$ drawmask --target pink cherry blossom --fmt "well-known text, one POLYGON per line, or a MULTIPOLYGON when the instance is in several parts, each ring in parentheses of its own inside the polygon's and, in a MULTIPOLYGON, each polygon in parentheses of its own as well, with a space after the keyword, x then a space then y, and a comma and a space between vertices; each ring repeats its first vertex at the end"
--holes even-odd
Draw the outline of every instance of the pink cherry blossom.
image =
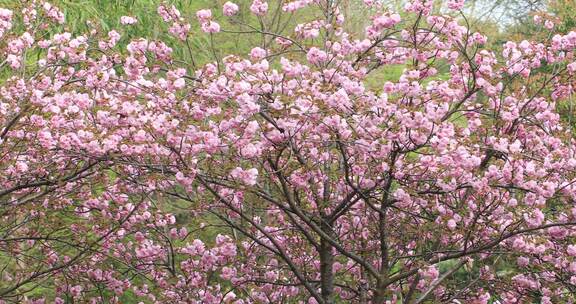
POLYGON ((196 12, 196 15, 198 19, 202 22, 204 22, 209 21, 212 17, 212 15, 211 10, 207 9, 203 9, 196 12))
POLYGON ((265 16, 268 10, 268 3, 265 1, 267 0, 253 0, 252 5, 251 3, 250 9, 252 13, 258 16, 265 16))
POLYGON ((201 27, 202 27, 202 30, 207 33, 215 33, 220 32, 220 25, 217 23, 213 21, 209 21, 204 23, 203 23, 201 27))
POLYGON ((459 10, 463 8, 465 0, 449 0, 448 3, 448 8, 452 9, 453 10, 459 10))
POLYGON ((137 23, 137 19, 133 17, 129 16, 122 16, 120 19, 121 24, 126 25, 132 25, 137 23))
POLYGON ((237 167, 231 171, 230 176, 235 179, 247 185, 252 186, 256 184, 258 175, 258 170, 255 168, 253 168, 246 170, 241 169, 243 168, 237 167))
POLYGON ((315 47, 313 47, 308 51, 307 56, 308 61, 313 64, 319 64, 324 62, 328 60, 328 56, 327 53, 315 47))
POLYGON ((251 49, 250 55, 252 59, 256 59, 257 60, 262 59, 266 57, 266 50, 263 49, 259 47, 258 47, 251 49))
POLYGON ((229 17, 237 14, 239 10, 239 9, 238 5, 232 2, 228 1, 223 6, 223 13, 225 16, 229 16, 229 17))

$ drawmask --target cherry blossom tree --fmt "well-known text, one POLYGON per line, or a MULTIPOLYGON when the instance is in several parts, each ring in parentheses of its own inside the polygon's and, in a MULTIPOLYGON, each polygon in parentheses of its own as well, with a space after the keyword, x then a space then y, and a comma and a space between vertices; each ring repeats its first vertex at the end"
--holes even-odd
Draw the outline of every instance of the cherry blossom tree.
MULTIPOLYGON (((253 1, 226 2, 219 13, 206 8, 189 17, 167 2, 156 10, 171 37, 160 40, 133 37, 122 47, 123 28, 106 32, 97 28, 77 37, 65 31, 63 11, 43 0, 23 2, 17 10, 0 9, 0 67, 7 76, 0 89, 0 303, 529 303, 571 303, 576 301, 576 160, 572 130, 556 113, 556 106, 571 99, 574 84, 576 32, 540 41, 507 42, 499 51, 484 48, 488 35, 471 31, 462 12, 463 0, 446 1, 445 16, 431 16, 432 1, 410 0, 401 12, 389 11, 377 1, 362 2, 372 16, 364 32, 346 32, 346 19, 337 0, 253 1), (249 54, 219 54, 218 36, 242 36, 254 44, 249 54), (196 49, 187 42, 190 35, 207 35, 214 61, 204 64, 194 60, 196 49), (391 66, 404 69, 397 79, 374 83, 374 75, 385 75, 391 66), (187 60, 173 57, 175 47, 189 51, 187 60)), ((138 16, 123 16, 122 27, 138 26, 138 16)))

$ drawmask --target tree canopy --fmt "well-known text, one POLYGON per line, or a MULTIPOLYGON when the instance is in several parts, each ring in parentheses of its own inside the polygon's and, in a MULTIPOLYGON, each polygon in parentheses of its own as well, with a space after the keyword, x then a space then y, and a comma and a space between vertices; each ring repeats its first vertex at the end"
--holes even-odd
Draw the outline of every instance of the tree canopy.
POLYGON ((66 12, 44 0, 33 0, 0 9, 0 177, 0 303, 387 303, 573 303, 576 299, 576 153, 570 118, 562 119, 559 105, 571 105, 574 81, 576 32, 559 29, 559 20, 551 15, 537 15, 531 27, 551 33, 496 45, 489 40, 494 33, 472 28, 462 0, 445 1, 440 8, 427 0, 412 0, 395 11, 378 1, 301 0, 228 2, 197 10, 194 15, 183 14, 176 6, 164 1, 146 16, 121 15, 116 29, 93 23, 73 34, 66 24, 66 12), (165 26, 148 28, 144 37, 134 36, 133 28, 154 17, 165 26), (233 51, 223 47, 231 41, 242 41, 242 47, 233 51))

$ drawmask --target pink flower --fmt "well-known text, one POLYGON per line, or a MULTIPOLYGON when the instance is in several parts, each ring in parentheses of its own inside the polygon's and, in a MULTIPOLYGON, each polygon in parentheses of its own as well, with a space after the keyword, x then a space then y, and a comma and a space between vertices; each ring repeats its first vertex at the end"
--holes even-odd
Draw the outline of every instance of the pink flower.
POLYGON ((223 6, 223 14, 226 16, 232 16, 238 13, 239 9, 238 5, 232 2, 228 1, 223 6))
POLYGON ((573 62, 567 65, 568 70, 571 74, 572 73, 576 72, 576 61, 574 62, 573 62))
POLYGON ((261 0, 254 0, 251 5, 250 8, 251 12, 258 16, 263 16, 267 13, 268 9, 268 3, 261 0))
POLYGON ((194 179, 193 176, 187 176, 181 172, 177 172, 175 176, 176 181, 185 186, 190 186, 192 183, 194 179))
POLYGON ((454 219, 450 219, 449 221, 448 219, 447 225, 450 230, 454 230, 457 226, 457 224, 455 220, 454 219))
POLYGON ((9 30, 12 26, 12 22, 11 24, 13 13, 12 11, 4 8, 0 8, 0 37, 3 32, 3 30, 9 30))
POLYGON ((261 151, 261 149, 257 146, 253 144, 249 144, 247 145, 241 149, 241 152, 242 156, 249 158, 251 158, 260 155, 261 151))
POLYGON ((134 138, 135 142, 140 143, 145 142, 147 138, 147 135, 145 131, 144 130, 140 130, 134 134, 134 138))
MULTIPOLYGON (((231 291, 224 296, 223 301, 225 303, 234 303, 231 301, 234 301, 236 298, 237 297, 235 293, 231 291)), ((240 303, 238 302, 233 302, 235 303, 240 303)))
POLYGON ((188 235, 188 229, 187 231, 186 227, 183 227, 179 230, 178 235, 179 237, 183 239, 188 235))
POLYGON ((568 254, 568 255, 572 256, 576 256, 576 245, 568 245, 566 250, 568 254))
POLYGON ((327 53, 315 47, 311 47, 307 54, 307 59, 310 63, 315 64, 319 64, 327 61, 328 57, 327 53))
POLYGON ((191 255, 202 255, 206 249, 203 242, 201 240, 195 239, 197 240, 192 241, 192 245, 185 246, 182 250, 182 252, 191 255))
POLYGON ((173 83, 174 87, 177 89, 181 89, 185 87, 185 82, 184 78, 180 78, 176 79, 173 83))
POLYGON ((70 288, 70 293, 71 293, 73 297, 79 297, 83 289, 82 286, 78 285, 77 285, 70 288))
POLYGON ((381 15, 377 17, 373 20, 373 22, 375 29, 379 31, 385 28, 389 28, 393 26, 401 21, 401 19, 400 15, 396 14, 391 14, 393 15, 381 15))
POLYGON ((517 265, 521 267, 525 267, 529 265, 530 259, 526 257, 518 257, 517 260, 517 265))
POLYGON ((21 67, 21 57, 17 56, 13 54, 9 54, 6 58, 6 61, 11 64, 10 65, 13 69, 17 69, 21 67))
POLYGON ((525 219, 528 225, 528 227, 533 228, 540 226, 543 223, 545 216, 541 210, 539 209, 534 209, 530 215, 526 214, 524 215, 524 219, 525 219))
POLYGON ((233 178, 247 185, 252 186, 256 184, 258 175, 258 170, 254 168, 252 168, 248 170, 244 170, 240 167, 236 167, 236 168, 232 170, 230 174, 232 178, 233 178))
POLYGON ((454 10, 459 10, 463 8, 465 0, 449 0, 448 3, 448 8, 454 10))
POLYGON ((207 33, 215 33, 220 32, 220 25, 217 23, 213 21, 209 21, 204 23, 201 25, 202 30, 207 33))
POLYGON ((130 25, 135 24, 137 23, 137 19, 133 17, 129 16, 122 16, 120 19, 120 23, 123 25, 130 25))
POLYGON ((26 162, 22 161, 18 161, 16 164, 16 168, 17 172, 22 173, 27 172, 29 167, 28 166, 26 162))
POLYGON ((234 277, 236 276, 236 269, 229 267, 223 267, 220 275, 222 279, 226 280, 230 280, 234 277))
POLYGON ((175 36, 181 40, 185 40, 191 28, 191 25, 187 23, 185 24, 176 22, 175 21, 169 29, 169 33, 170 33, 175 36))
POLYGON ((203 9, 196 12, 197 19, 198 18, 201 22, 205 22, 211 19, 212 17, 212 15, 211 10, 207 9, 203 9))
POLYGON ((283 47, 287 47, 291 45, 292 45, 292 41, 289 40, 281 37, 277 37, 275 40, 276 43, 283 47))
POLYGON ((440 273, 436 266, 428 266, 421 270, 420 272, 424 278, 431 280, 437 279, 440 273))
POLYGON ((259 47, 256 47, 252 49, 250 55, 252 59, 257 60, 262 59, 266 57, 266 50, 263 49, 259 47))
POLYGON ((541 24, 542 22, 542 17, 539 15, 534 15, 533 20, 535 24, 541 24))

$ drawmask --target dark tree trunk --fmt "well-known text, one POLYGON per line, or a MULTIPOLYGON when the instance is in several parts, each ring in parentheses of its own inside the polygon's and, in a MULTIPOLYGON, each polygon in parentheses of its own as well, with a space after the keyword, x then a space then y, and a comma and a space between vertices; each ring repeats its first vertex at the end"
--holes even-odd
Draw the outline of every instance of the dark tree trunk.
MULTIPOLYGON (((334 304, 334 299, 333 295, 334 289, 334 277, 333 270, 334 258, 332 245, 326 240, 322 239, 320 243, 319 251, 320 263, 321 285, 321 294, 326 304, 334 304)), ((322 228, 327 235, 332 236, 333 232, 330 226, 324 222, 322 228)))

